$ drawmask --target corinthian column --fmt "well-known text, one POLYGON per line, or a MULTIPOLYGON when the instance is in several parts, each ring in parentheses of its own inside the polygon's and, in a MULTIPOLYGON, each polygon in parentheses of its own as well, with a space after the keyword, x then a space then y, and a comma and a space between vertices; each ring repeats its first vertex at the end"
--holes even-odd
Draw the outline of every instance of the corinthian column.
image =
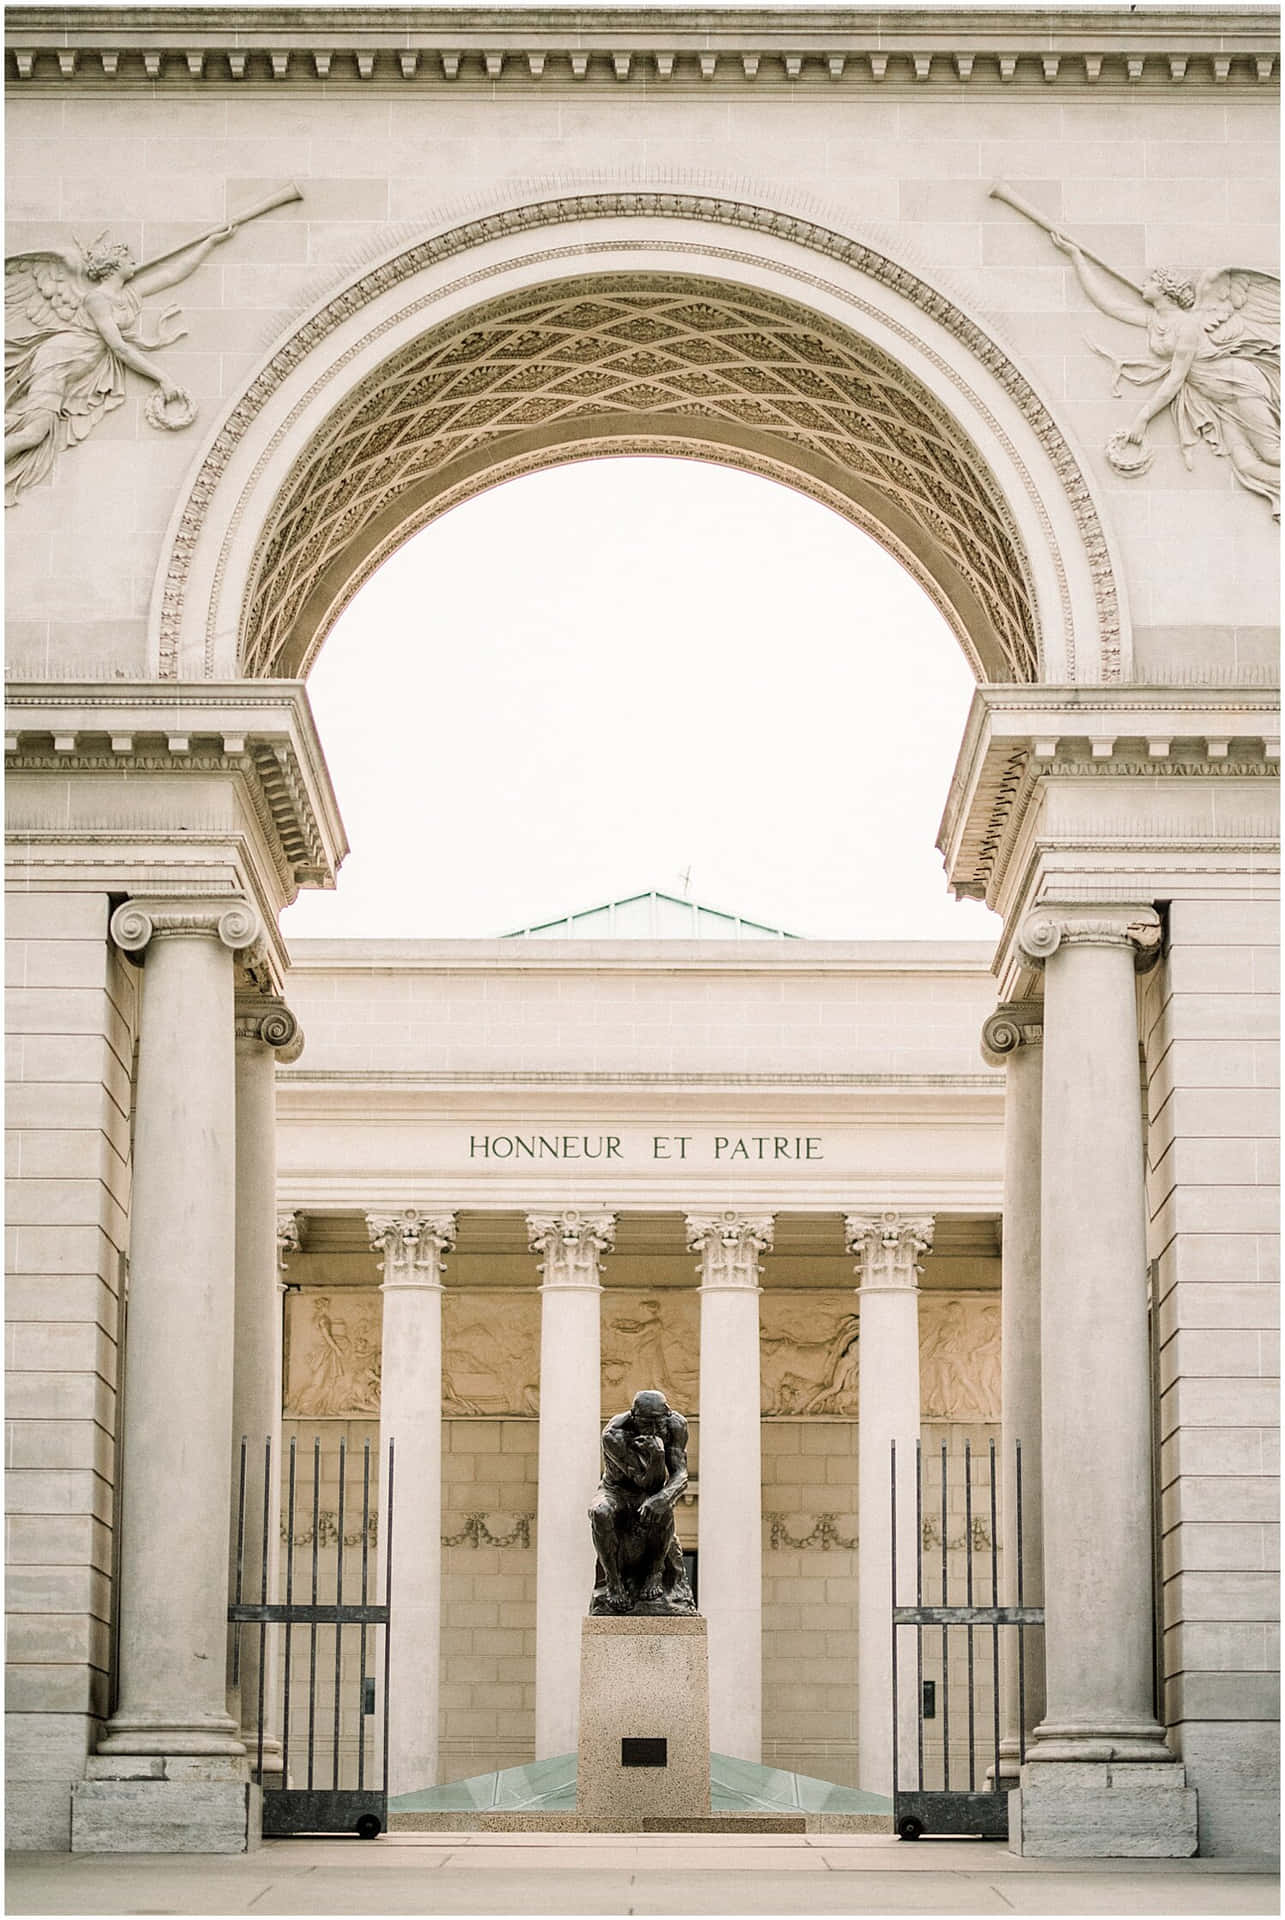
MULTIPOLYGON (((277 1059, 298 1059, 304 1043, 295 1017, 282 1002, 258 993, 235 996, 236 1236, 232 1442, 233 1474, 238 1474, 242 1439, 247 1443, 246 1514, 241 1550, 243 1599, 254 1602, 264 1590, 262 1540, 265 1443, 272 1443, 267 1489, 267 1599, 276 1599, 279 1519, 281 1386, 281 1308, 276 1180, 275 1070, 277 1059)), ((241 1632, 238 1684, 229 1694, 229 1710, 238 1717, 244 1743, 257 1752, 260 1681, 258 1631, 241 1632)), ((280 1740, 266 1729, 263 1745, 265 1771, 281 1767, 280 1740)), ((273 1674, 266 1671, 263 1677, 264 1714, 272 1715, 275 1705, 273 1674)), ((233 1503, 230 1549, 233 1570, 237 1551, 237 1517, 233 1503)), ((275 1635, 263 1637, 268 1663, 275 1659, 275 1635)))
MULTIPOLYGON (((915 1497, 915 1448, 920 1432, 918 1260, 931 1248, 934 1222, 930 1215, 888 1212, 846 1216, 846 1246, 856 1256, 860 1321, 859 1353, 858 1778, 864 1792, 891 1794, 893 1703, 890 1464, 892 1443, 896 1442, 898 1598, 912 1597, 916 1546, 915 1497)), ((899 1769, 902 1785, 914 1784, 917 1708, 913 1647, 908 1666, 898 1664, 899 1769)))
POLYGON ((726 1213, 687 1216, 688 1248, 701 1254, 699 1443, 699 1605, 709 1621, 710 1740, 713 1751, 758 1763, 762 1753, 762 1564, 761 1419, 758 1255, 772 1246, 773 1216, 726 1213))
MULTIPOLYGON (((1001 1311, 1002 1345, 1001 1561, 1004 1604, 1017 1604, 1018 1519, 1016 1461, 1020 1445, 1022 1468, 1022 1599, 1026 1605, 1042 1605, 1043 1591, 1040 1304, 1041 1300, 1040 1252, 1043 1004, 1037 1001, 1003 1003, 982 1027, 982 1052, 989 1065, 1005 1067, 1004 1179, 1001 1311)), ((1024 1744, 1044 1714, 1043 1635, 1027 1632, 1022 1639, 1020 1682, 1018 1630, 1001 1633, 1003 1735, 997 1785, 1014 1787, 1024 1744), (1019 1696, 1023 1689, 1025 1712, 1019 1717, 1019 1696)))
POLYGON ((1142 1117, 1135 973, 1158 957, 1161 926, 1150 906, 1043 903, 1017 933, 1021 952, 1045 973, 1042 1220, 1043 1472, 1053 1497, 1044 1512, 1047 1708, 1022 1772, 1020 1844, 1026 1851, 1186 1853, 1195 1850, 1194 1797, 1182 1791, 1182 1769, 1173 1768, 1153 1706, 1152 1631, 1151 1439, 1142 1117), (1131 1782, 1129 1762, 1144 1763, 1131 1782))
POLYGON ((536 1689, 535 1724, 537 1759, 576 1751, 578 1737, 580 1626, 591 1597, 595 1561, 587 1510, 600 1474, 601 1406, 600 1260, 614 1243, 615 1217, 612 1213, 568 1210, 555 1214, 530 1214, 527 1219, 530 1249, 541 1256, 541 1333, 537 1537, 536 1689))
POLYGON ((222 898, 125 904, 112 915, 111 936, 126 953, 144 957, 137 1080, 122 1464, 119 1703, 98 1749, 102 1755, 245 1755, 238 1729, 226 1710, 227 1516, 230 1508, 235 1282, 235 1161, 234 956, 258 940, 260 921, 246 902, 222 898))
POLYGON ((388 1791, 395 1796, 437 1785, 441 1598, 441 1303, 443 1256, 454 1245, 455 1215, 427 1216, 411 1208, 395 1215, 367 1214, 372 1248, 383 1254, 380 1420, 380 1453, 385 1464, 390 1439, 394 1447, 393 1496, 383 1501, 392 1531, 391 1653, 387 1710, 389 1718, 388 1791))

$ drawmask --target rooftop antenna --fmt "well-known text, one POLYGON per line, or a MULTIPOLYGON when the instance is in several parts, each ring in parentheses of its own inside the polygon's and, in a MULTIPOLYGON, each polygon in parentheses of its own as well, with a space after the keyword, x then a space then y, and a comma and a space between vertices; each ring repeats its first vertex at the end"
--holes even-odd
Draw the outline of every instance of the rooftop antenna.
POLYGON ((692 875, 692 868, 690 864, 679 876, 682 885, 684 898, 690 898, 690 890, 692 875))

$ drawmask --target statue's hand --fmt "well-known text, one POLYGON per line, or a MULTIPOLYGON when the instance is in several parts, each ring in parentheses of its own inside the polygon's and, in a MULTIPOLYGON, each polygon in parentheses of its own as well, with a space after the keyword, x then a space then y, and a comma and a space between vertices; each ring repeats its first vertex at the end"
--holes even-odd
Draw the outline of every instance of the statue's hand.
POLYGON ((1081 251, 1080 247, 1064 233, 1054 230, 1049 230, 1049 237, 1053 245, 1060 251, 1072 257, 1078 255, 1081 251))
POLYGON ((1140 414, 1135 420, 1123 436, 1126 443, 1134 446, 1141 447, 1144 441, 1148 424, 1148 417, 1140 414))

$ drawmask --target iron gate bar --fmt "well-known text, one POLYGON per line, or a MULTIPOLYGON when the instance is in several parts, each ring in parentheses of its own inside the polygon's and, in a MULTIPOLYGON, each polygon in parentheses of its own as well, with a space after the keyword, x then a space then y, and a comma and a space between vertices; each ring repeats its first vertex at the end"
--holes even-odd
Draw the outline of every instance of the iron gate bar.
POLYGON ((333 1601, 321 1598, 321 1439, 314 1438, 310 1598, 295 1601, 296 1534, 298 1453, 295 1439, 290 1441, 287 1495, 285 1601, 268 1600, 272 1501, 272 1444, 265 1443, 262 1548, 258 1600, 245 1596, 248 1457, 247 1442, 241 1441, 233 1596, 227 1611, 233 1634, 233 1671, 241 1676, 240 1633, 247 1626, 259 1634, 257 1769, 263 1792, 264 1834, 270 1837, 309 1832, 354 1830, 371 1838, 386 1827, 388 1782, 393 1445, 389 1442, 384 1523, 385 1573, 383 1598, 372 1595, 371 1442, 365 1439, 362 1451, 361 1550, 360 1602, 344 1599, 345 1550, 349 1510, 347 1477, 351 1462, 346 1437, 339 1440, 333 1601), (307 1785, 290 1785, 290 1719, 293 1687, 292 1634, 296 1626, 308 1628, 307 1785), (263 1785, 268 1711, 267 1629, 278 1626, 284 1631, 281 1787, 263 1785), (316 1751, 321 1628, 334 1633, 334 1669, 331 1708, 331 1783, 322 1788, 315 1777, 324 1762, 316 1751), (358 1629, 359 1657, 356 1666, 356 1787, 341 1783, 341 1752, 344 1736, 344 1629, 358 1629), (369 1785, 366 1747, 368 1715, 376 1712, 373 1677, 369 1673, 371 1629, 383 1632, 382 1781, 369 1785))
POLYGON ((1007 1793, 998 1787, 980 1791, 977 1784, 977 1688, 979 1681, 976 1629, 990 1629, 992 1781, 1000 1781, 1000 1631, 1007 1628, 1018 1633, 1018 1757, 1025 1758, 1025 1634, 1044 1623, 1044 1608, 1025 1603, 1021 1448, 1015 1446, 1016 1605, 999 1603, 999 1519, 995 1441, 987 1446, 990 1582, 990 1605, 979 1602, 974 1530, 978 1522, 972 1477, 973 1451, 970 1440, 963 1447, 963 1604, 951 1601, 950 1462, 948 1446, 941 1445, 940 1605, 924 1602, 924 1457, 921 1443, 915 1449, 915 1605, 901 1604, 898 1593, 896 1445, 891 1446, 890 1514, 892 1527, 893 1733, 892 1747, 894 1818, 902 1838, 916 1838, 925 1831, 1003 1838, 1007 1836, 1007 1793), (903 1786, 900 1775, 901 1760, 899 1630, 914 1626, 916 1639, 918 1781, 913 1789, 903 1786), (968 1789, 952 1788, 950 1718, 950 1628, 962 1628, 966 1634, 968 1789), (937 1628, 941 1636, 941 1786, 927 1786, 924 1716, 923 1637, 925 1628, 937 1628))

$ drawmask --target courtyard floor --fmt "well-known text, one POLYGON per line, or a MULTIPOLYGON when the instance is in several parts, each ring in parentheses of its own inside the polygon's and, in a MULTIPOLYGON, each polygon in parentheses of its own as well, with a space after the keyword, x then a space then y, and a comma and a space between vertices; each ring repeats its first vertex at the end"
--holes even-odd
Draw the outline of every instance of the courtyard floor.
POLYGON ((1141 1862, 1035 1862, 1014 1857, 999 1843, 924 1840, 912 1846, 886 1836, 645 1836, 490 1834, 431 1835, 397 1834, 369 1843, 345 1839, 277 1841, 244 1856, 9 1855, 7 1866, 7 1914, 417 1915, 422 1914, 561 1915, 1130 1915, 1254 1915, 1279 1913, 1279 1885, 1274 1863, 1263 1858, 1141 1862))

